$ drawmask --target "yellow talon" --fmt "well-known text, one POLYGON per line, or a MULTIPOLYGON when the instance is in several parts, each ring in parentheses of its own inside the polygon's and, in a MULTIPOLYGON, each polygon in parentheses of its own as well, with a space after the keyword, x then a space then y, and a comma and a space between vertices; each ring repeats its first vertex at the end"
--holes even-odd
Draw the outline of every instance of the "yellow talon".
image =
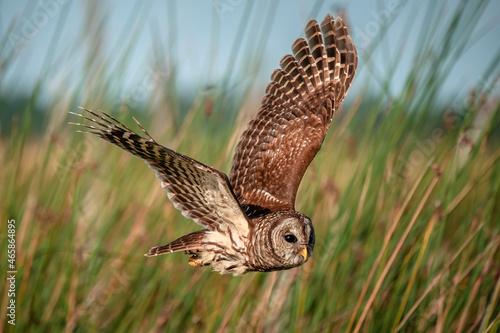
POLYGON ((190 257, 188 262, 190 266, 195 267, 202 267, 203 265, 201 258, 200 258, 196 256, 191 256, 193 257, 190 257))

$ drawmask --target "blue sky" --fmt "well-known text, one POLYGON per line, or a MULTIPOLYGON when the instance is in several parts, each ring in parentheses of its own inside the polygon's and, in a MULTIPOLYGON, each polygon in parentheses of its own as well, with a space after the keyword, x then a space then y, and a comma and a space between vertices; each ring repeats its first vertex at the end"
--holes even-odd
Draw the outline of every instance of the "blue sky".
MULTIPOLYGON (((255 1, 251 7, 245 0, 187 0, 170 2, 147 0, 142 2, 107 0, 99 2, 97 15, 105 17, 104 38, 99 44, 110 57, 124 51, 120 38, 130 36, 135 29, 129 22, 140 21, 142 25, 131 54, 129 64, 124 74, 125 86, 132 87, 151 70, 153 47, 159 43, 165 48, 170 48, 178 59, 178 77, 182 87, 217 85, 226 72, 232 48, 239 39, 242 44, 236 59, 236 66, 245 66, 244 52, 256 52, 262 56, 262 64, 256 76, 258 88, 262 90, 282 56, 288 53, 295 38, 303 36, 303 28, 309 18, 320 20, 328 13, 338 16, 345 8, 346 20, 360 56, 357 81, 352 89, 359 89, 365 80, 373 80, 373 88, 377 89, 377 77, 383 75, 398 52, 402 50, 402 58, 390 87, 393 94, 398 92, 412 64, 422 26, 427 24, 431 0, 385 0, 377 1, 357 0, 346 2, 292 0, 288 1, 255 1), (364 59, 377 32, 387 27, 389 32, 377 51, 373 53, 374 66, 365 66, 364 59), (273 18, 263 46, 257 50, 257 42, 267 17, 273 18), (242 36, 237 35, 239 23, 248 18, 249 30, 242 36), (176 45, 167 45, 170 33, 176 35, 176 45)), ((0 94, 30 93, 35 81, 50 67, 50 75, 46 76, 47 85, 43 89, 46 98, 61 90, 61 79, 76 69, 84 59, 78 56, 79 47, 93 45, 81 32, 85 29, 84 22, 86 2, 82 0, 42 0, 38 1, 0 1, 0 23, 1 35, 8 39, 1 51, 2 58, 13 49, 13 57, 1 74, 0 94), (52 42, 58 36, 57 43, 52 42)), ((500 50, 500 1, 490 1, 473 33, 462 57, 458 59, 445 85, 445 94, 466 94, 482 76, 486 67, 500 50)), ((442 30, 459 1, 443 1, 433 10, 442 10, 442 26, 437 26, 436 31, 442 30)))

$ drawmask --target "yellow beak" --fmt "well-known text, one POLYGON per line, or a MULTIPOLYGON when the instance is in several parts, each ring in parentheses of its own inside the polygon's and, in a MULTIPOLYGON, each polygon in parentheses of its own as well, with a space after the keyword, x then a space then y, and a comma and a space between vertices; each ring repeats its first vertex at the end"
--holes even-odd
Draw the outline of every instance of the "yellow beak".
POLYGON ((300 254, 304 259, 305 260, 307 260, 308 253, 307 248, 304 244, 302 251, 301 249, 300 254))

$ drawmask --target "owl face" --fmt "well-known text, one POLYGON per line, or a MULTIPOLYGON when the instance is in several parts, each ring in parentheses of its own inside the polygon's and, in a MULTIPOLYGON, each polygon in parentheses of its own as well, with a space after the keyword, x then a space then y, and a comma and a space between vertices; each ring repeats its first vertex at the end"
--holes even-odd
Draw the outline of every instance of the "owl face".
POLYGON ((271 230, 270 244, 272 250, 276 256, 280 258, 280 263, 284 269, 301 265, 307 261, 312 254, 315 241, 314 231, 311 220, 303 214, 294 212, 288 216, 279 216, 283 214, 277 214, 274 226, 271 230))

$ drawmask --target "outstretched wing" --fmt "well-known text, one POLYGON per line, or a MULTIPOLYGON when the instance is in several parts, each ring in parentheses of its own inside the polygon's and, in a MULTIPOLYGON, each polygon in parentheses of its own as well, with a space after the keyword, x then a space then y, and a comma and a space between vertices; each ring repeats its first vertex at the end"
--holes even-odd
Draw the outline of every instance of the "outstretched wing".
POLYGON ((156 171, 156 175, 161 181, 161 185, 176 208, 180 210, 185 217, 190 219, 210 230, 214 230, 230 236, 237 243, 248 236, 248 219, 242 211, 230 187, 227 175, 215 169, 158 144, 136 120, 137 123, 148 138, 144 138, 131 130, 106 113, 99 114, 87 109, 83 109, 97 118, 97 119, 74 113, 92 122, 92 125, 72 123, 87 128, 86 132, 92 133, 134 155, 141 158, 148 164, 150 168, 156 171))
POLYGON ((281 68, 274 71, 257 115, 248 125, 237 146, 229 178, 235 195, 249 217, 263 212, 284 209, 293 209, 296 195, 302 177, 310 163, 320 148, 330 125, 334 112, 343 100, 351 84, 357 68, 357 52, 344 23, 339 17, 335 21, 329 13, 319 26, 315 20, 310 20, 305 29, 307 40, 299 37, 292 46, 294 56, 286 55, 280 62, 281 68))

